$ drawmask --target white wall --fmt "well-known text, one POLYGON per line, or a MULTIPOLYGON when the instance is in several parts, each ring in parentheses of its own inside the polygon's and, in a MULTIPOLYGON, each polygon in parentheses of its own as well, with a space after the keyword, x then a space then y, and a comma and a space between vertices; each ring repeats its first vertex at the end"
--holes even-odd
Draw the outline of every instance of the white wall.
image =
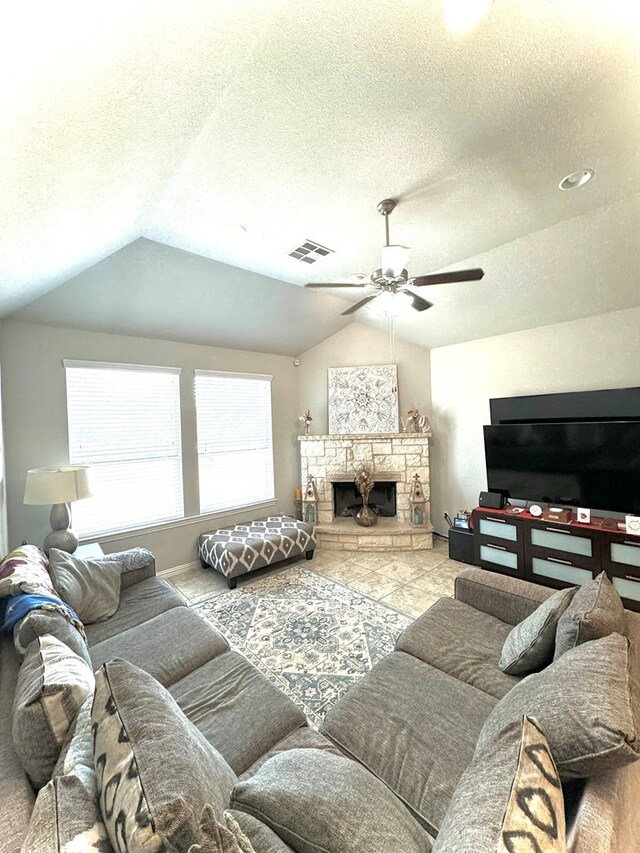
POLYGON ((22 502, 26 471, 30 468, 68 463, 65 373, 61 359, 69 358, 182 367, 181 395, 185 514, 189 517, 198 515, 196 428, 192 370, 201 368, 273 375, 272 395, 274 440, 276 504, 265 509, 241 512, 203 521, 199 519, 143 534, 129 534, 110 540, 102 548, 112 551, 139 545, 154 551, 160 569, 183 564, 196 559, 196 539, 199 532, 262 515, 291 512, 299 475, 298 444, 296 440, 298 407, 295 389, 297 377, 290 357, 75 330, 5 321, 2 326, 3 403, 6 459, 9 546, 14 547, 24 539, 40 544, 48 530, 48 507, 24 506, 22 502))
MULTIPOLYGON (((310 431, 315 434, 324 434, 328 432, 327 373, 328 367, 341 367, 386 364, 390 363, 390 340, 388 334, 356 322, 339 331, 302 354, 298 371, 298 406, 300 413, 309 408, 314 419, 310 431)), ((395 338, 395 361, 398 366, 399 413, 404 416, 409 409, 416 408, 430 417, 431 404, 430 383, 430 358, 428 349, 395 338)))
POLYGON ((479 491, 486 488, 486 478, 482 426, 490 422, 489 399, 495 397, 640 386, 640 308, 632 308, 603 315, 435 349, 431 350, 432 418, 433 431, 431 465, 432 519, 437 531, 446 532, 443 513, 476 506, 479 491))

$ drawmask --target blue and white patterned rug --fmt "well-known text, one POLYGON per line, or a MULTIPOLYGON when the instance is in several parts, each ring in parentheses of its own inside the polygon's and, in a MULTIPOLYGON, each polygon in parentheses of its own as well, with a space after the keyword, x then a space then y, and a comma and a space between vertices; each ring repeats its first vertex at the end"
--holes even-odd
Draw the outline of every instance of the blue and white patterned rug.
POLYGON ((393 649, 397 637, 413 620, 405 615, 320 574, 295 566, 280 573, 269 575, 250 585, 225 592, 192 608, 226 636, 232 646, 246 657, 301 708, 312 725, 320 725, 325 714, 350 686, 362 677, 372 666, 393 649))

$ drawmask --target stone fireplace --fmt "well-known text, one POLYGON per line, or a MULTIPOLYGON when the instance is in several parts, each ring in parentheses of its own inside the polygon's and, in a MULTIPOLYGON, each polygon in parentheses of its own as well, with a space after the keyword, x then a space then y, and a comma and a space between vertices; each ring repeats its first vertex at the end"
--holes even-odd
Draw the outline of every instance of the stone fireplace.
POLYGON ((318 517, 317 532, 319 546, 331 550, 379 550, 418 550, 432 547, 432 527, 430 521, 429 486, 429 433, 410 434, 383 434, 300 436, 302 486, 306 484, 308 475, 314 476, 318 493, 318 517), (371 468, 377 488, 370 496, 369 505, 380 503, 379 521, 373 528, 362 528, 352 518, 352 509, 362 503, 353 482, 356 466, 366 462, 371 468), (412 524, 410 499, 413 478, 416 473, 420 476, 426 500, 424 525, 418 528, 412 524))

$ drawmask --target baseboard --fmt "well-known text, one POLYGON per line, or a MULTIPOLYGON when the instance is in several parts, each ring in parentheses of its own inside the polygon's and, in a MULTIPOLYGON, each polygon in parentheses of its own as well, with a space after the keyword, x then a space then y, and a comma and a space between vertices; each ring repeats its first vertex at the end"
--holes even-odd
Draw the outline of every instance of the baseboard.
POLYGON ((195 568, 200 568, 200 561, 196 560, 188 563, 172 567, 165 569, 159 571, 158 574, 164 577, 168 577, 174 574, 179 573, 183 571, 195 568))

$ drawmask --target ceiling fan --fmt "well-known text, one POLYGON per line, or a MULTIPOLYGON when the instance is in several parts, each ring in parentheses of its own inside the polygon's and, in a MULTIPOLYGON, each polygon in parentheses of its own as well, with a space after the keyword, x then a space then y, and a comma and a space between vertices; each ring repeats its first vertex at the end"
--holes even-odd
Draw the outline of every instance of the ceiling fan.
POLYGON ((422 312, 434 305, 411 288, 447 283, 474 281, 482 279, 485 272, 479 268, 438 273, 414 277, 410 277, 405 267, 410 255, 410 248, 399 245, 389 245, 389 217, 397 205, 393 199, 384 199, 376 207, 385 220, 386 243, 381 250, 381 268, 372 272, 368 280, 363 276, 349 282, 314 282, 304 285, 309 288, 374 288, 375 292, 370 293, 344 311, 341 315, 348 315, 354 313, 374 300, 383 303, 380 307, 382 316, 395 316, 409 307, 422 312))

